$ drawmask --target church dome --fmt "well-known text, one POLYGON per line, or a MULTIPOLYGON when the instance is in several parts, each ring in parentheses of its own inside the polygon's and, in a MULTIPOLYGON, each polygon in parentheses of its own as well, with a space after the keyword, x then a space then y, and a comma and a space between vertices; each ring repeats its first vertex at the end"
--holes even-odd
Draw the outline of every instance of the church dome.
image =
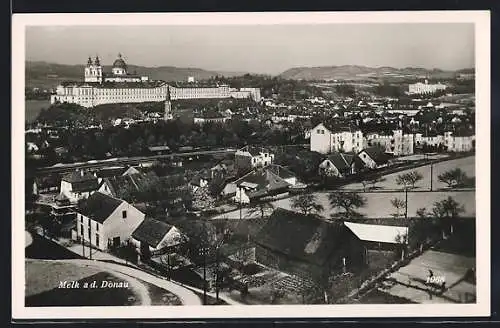
POLYGON ((121 68, 126 69, 127 67, 126 63, 125 62, 122 58, 121 54, 118 54, 118 58, 114 61, 113 66, 113 68, 121 68))

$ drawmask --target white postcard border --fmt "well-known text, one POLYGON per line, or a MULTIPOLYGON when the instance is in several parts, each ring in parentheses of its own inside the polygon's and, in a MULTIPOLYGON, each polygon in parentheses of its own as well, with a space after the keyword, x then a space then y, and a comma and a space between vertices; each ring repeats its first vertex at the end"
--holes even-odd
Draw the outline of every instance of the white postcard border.
POLYGON ((12 316, 16 319, 40 319, 127 318, 142 319, 159 318, 185 319, 208 318, 309 318, 376 317, 451 317, 490 316, 490 81, 490 13, 486 11, 431 11, 409 12, 332 12, 244 13, 118 14, 13 14, 12 35, 12 170, 12 316), (24 257, 24 122, 25 26, 100 25, 227 25, 279 24, 412 23, 475 23, 476 99, 476 247, 477 275, 477 304, 443 305, 439 304, 397 305, 294 305, 210 306, 86 307, 24 307, 25 278, 24 257))

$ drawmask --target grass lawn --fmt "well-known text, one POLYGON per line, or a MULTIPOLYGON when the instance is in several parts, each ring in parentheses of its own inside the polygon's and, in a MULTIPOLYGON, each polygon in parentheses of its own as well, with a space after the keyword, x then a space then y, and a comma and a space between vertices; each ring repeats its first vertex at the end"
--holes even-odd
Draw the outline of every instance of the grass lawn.
MULTIPOLYGON (((66 288, 57 288, 57 287, 38 294, 25 297, 25 305, 29 307, 46 306, 123 306, 140 305, 140 298, 129 288, 76 288, 72 289, 66 288)), ((90 284, 96 280, 98 287, 104 281, 122 282, 123 280, 118 278, 107 272, 99 272, 78 280, 80 286, 84 286, 86 282, 90 284)), ((68 280, 71 278, 65 278, 62 280, 68 280)))
POLYGON ((182 305, 182 303, 178 297, 170 292, 166 290, 149 283, 141 281, 147 288, 149 295, 151 299, 151 305, 155 306, 156 305, 182 305))
POLYGON ((77 281, 101 272, 101 270, 95 268, 62 263, 26 260, 25 263, 25 274, 26 288, 25 295, 28 296, 39 294, 53 289, 58 287, 60 281, 77 281))

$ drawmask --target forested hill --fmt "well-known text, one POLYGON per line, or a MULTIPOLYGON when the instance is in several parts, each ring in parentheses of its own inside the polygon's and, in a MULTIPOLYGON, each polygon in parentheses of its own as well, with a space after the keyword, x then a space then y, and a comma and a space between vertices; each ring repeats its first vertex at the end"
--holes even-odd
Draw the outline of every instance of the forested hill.
POLYGON ((322 80, 346 80, 344 79, 354 80, 372 78, 397 77, 416 78, 443 79, 447 79, 455 77, 458 72, 473 72, 473 69, 467 69, 456 71, 446 71, 438 69, 430 69, 409 67, 407 68, 380 67, 372 67, 348 65, 342 66, 303 67, 290 68, 279 75, 281 77, 287 79, 322 80))
MULTIPOLYGON (((68 80, 82 80, 84 72, 85 65, 67 65, 44 62, 36 61, 27 61, 25 66, 26 80, 26 86, 30 88, 34 87, 43 88, 53 88, 58 85, 61 81, 68 80)), ((198 68, 182 68, 170 66, 150 67, 138 66, 129 64, 128 69, 129 73, 134 73, 142 75, 146 75, 155 80, 176 81, 187 81, 188 76, 193 76, 196 80, 207 79, 213 76, 221 75, 229 77, 233 76, 237 76, 245 74, 244 72, 210 71, 198 68)), ((103 66, 103 70, 106 72, 111 72, 111 66, 103 66)))

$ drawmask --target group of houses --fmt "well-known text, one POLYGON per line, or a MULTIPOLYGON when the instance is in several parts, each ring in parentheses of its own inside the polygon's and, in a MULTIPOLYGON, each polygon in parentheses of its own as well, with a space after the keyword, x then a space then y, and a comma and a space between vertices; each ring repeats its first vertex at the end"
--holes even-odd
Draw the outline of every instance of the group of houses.
POLYGON ((408 235, 408 227, 404 226, 377 225, 345 221, 328 221, 314 215, 307 215, 277 207, 253 239, 255 250, 255 260, 259 263, 304 278, 312 278, 317 281, 334 275, 357 270, 369 264, 369 252, 378 252, 395 251, 403 244, 408 243, 407 239, 399 237, 408 235))
MULTIPOLYGON (((73 218, 71 237, 77 242, 83 242, 104 252, 125 245, 133 245, 141 257, 163 256, 170 252, 174 253, 188 239, 181 229, 172 224, 149 217, 134 203, 123 199, 126 190, 134 189, 139 190, 142 186, 158 183, 158 179, 152 173, 136 167, 123 168, 111 167, 92 173, 80 170, 71 172, 62 177, 59 190, 52 206, 58 209, 60 214, 70 214, 73 218)), ((252 260, 272 268, 300 276, 315 277, 353 269, 366 264, 368 251, 374 247, 379 248, 383 245, 395 248, 397 234, 405 234, 404 227, 378 227, 374 229, 372 225, 350 222, 329 222, 317 217, 278 208, 273 211, 257 234, 251 238, 251 244, 254 249, 252 260)), ((227 181, 221 193, 222 197, 237 203, 247 203, 268 197, 278 197, 293 190, 306 188, 294 172, 285 166, 274 163, 275 154, 267 149, 246 147, 238 151, 238 158, 233 161, 223 160, 207 170, 188 179, 169 177, 171 186, 187 186, 192 193, 205 192, 210 181, 220 179, 227 181), (235 177, 234 172, 239 169, 248 170, 245 174, 235 177)), ((386 164, 386 154, 378 148, 366 148, 357 154, 333 153, 326 156, 318 169, 330 170, 341 177, 355 173, 361 167, 374 167, 386 164)))
POLYGON ((325 154, 333 152, 358 153, 369 147, 379 147, 386 153, 395 156, 402 156, 414 154, 415 150, 424 146, 424 145, 436 147, 441 146, 443 150, 450 152, 469 152, 475 149, 475 136, 473 132, 465 131, 461 129, 454 131, 448 131, 441 135, 437 134, 421 133, 407 133, 400 129, 393 130, 391 134, 385 134, 382 132, 364 134, 360 127, 337 125, 325 123, 320 123, 310 131, 310 150, 325 154))
MULTIPOLYGON (((152 254, 166 248, 172 248, 184 241, 186 237, 174 226, 147 216, 136 206, 121 198, 126 190, 139 190, 143 184, 157 182, 153 173, 141 172, 140 168, 131 167, 127 168, 116 167, 104 169, 93 173, 82 170, 76 170, 66 174, 61 178, 57 196, 44 204, 50 205, 52 217, 58 217, 60 222, 69 221, 72 228, 70 232, 72 239, 78 242, 83 242, 101 251, 108 251, 115 248, 131 244, 135 246, 139 255, 152 254)), ((55 191, 51 188, 39 190, 39 181, 35 180, 33 192, 43 195, 43 191, 55 191)), ((41 205, 45 199, 41 197, 41 205)))

